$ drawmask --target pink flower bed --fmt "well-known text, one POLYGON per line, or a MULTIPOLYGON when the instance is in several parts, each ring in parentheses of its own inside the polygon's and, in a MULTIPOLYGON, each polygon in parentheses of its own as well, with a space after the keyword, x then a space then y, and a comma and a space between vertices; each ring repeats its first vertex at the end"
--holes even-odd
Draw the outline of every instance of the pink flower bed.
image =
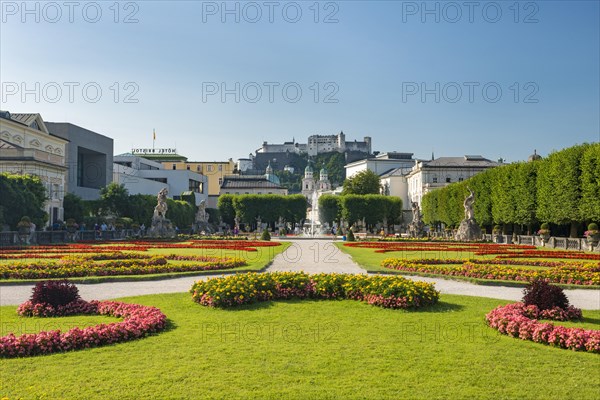
POLYGON ((600 330, 588 330, 580 328, 571 328, 539 322, 537 318, 561 320, 580 319, 582 311, 571 306, 564 310, 558 309, 545 310, 541 311, 535 306, 526 306, 522 303, 515 303, 498 307, 486 315, 488 325, 502 333, 513 337, 577 351, 586 351, 594 353, 600 353, 600 330))
POLYGON ((59 330, 45 331, 33 334, 24 334, 16 337, 13 333, 0 338, 0 357, 22 357, 95 347, 133 340, 137 339, 162 330, 166 327, 166 317, 158 308, 154 307, 110 301, 95 301, 87 302, 79 300, 55 309, 51 306, 43 304, 32 305, 29 301, 22 304, 18 310, 18 314, 26 316, 52 316, 82 314, 94 314, 111 316, 124 319, 123 321, 107 324, 101 324, 83 329, 75 328, 63 333, 59 330))

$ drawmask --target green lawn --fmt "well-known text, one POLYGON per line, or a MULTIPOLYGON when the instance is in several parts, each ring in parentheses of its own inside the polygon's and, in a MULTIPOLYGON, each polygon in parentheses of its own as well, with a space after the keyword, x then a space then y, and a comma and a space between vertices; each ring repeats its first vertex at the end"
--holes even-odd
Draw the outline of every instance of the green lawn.
MULTIPOLYGON (((190 248, 186 249, 169 248, 159 249, 149 249, 143 254, 158 255, 168 255, 172 254, 201 256, 224 257, 239 257, 245 259, 248 265, 236 268, 224 270, 200 271, 139 275, 99 276, 68 278, 68 280, 78 283, 94 283, 120 281, 157 280, 172 277, 177 277, 197 275, 207 275, 238 272, 254 272, 259 271, 267 267, 276 255, 281 253, 290 246, 290 242, 280 242, 281 246, 260 247, 256 247, 257 252, 219 249, 206 249, 202 248, 194 249, 190 248)), ((19 284, 38 281, 36 280, 27 280, 8 279, 4 280, 0 280, 0 288, 2 284, 19 284)), ((14 260, 0 260, 0 263, 9 263, 33 261, 37 259, 33 258, 14 260)), ((192 261, 168 261, 171 263, 192 263, 192 261)), ((39 259, 38 260, 49 260, 49 259, 39 259)))
MULTIPOLYGON (((600 355, 558 349, 501 335, 484 325, 484 314, 505 301, 443 294, 439 305, 422 311, 401 311, 378 308, 354 301, 287 301, 263 303, 242 308, 225 310, 205 308, 192 302, 189 293, 128 297, 125 301, 159 307, 170 318, 170 329, 158 335, 133 342, 83 351, 21 359, 3 359, 0 363, 0 396, 54 399, 229 398, 360 398, 503 399, 508 398, 597 399, 600 388, 600 355)), ((7 326, 35 320, 17 317, 14 307, 0 307, 3 335, 7 326)), ((600 311, 583 312, 587 320, 582 326, 600 330, 600 311)), ((70 317, 65 328, 78 318, 88 324, 106 319, 95 317, 70 317)))

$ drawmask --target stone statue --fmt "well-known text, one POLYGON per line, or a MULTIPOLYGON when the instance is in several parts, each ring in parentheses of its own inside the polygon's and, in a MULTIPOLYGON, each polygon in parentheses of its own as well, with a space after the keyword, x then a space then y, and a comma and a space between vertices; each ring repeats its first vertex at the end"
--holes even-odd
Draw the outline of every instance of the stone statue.
POLYGON ((206 201, 203 199, 198 206, 198 210, 196 214, 196 222, 208 222, 208 215, 206 211, 206 201))
POLYGON ((413 217, 411 222, 408 227, 409 233, 411 237, 422 237, 424 234, 424 224, 421 219, 421 215, 419 206, 417 202, 412 202, 411 204, 413 217))
POLYGON ((467 187, 470 193, 465 199, 463 204, 465 214, 464 219, 461 223, 455 235, 455 239, 459 241, 469 241, 480 240, 482 236, 482 232, 480 227, 476 222, 474 216, 473 205, 475 201, 475 197, 474 193, 471 189, 467 187))
POLYGON ((148 236, 152 237, 169 238, 175 237, 176 233, 169 219, 166 218, 166 214, 168 209, 167 200, 168 188, 162 188, 157 195, 157 205, 155 206, 151 226, 148 231, 148 236))
POLYGON ((162 217, 164 218, 168 209, 167 203, 167 199, 168 189, 164 188, 159 191, 159 192, 157 196, 157 204, 155 207, 154 211, 153 218, 162 217))
POLYGON ((465 220, 470 220, 474 219, 474 215, 473 206, 475 199, 474 193, 468 186, 467 188, 470 193, 468 197, 464 200, 464 206, 465 220))

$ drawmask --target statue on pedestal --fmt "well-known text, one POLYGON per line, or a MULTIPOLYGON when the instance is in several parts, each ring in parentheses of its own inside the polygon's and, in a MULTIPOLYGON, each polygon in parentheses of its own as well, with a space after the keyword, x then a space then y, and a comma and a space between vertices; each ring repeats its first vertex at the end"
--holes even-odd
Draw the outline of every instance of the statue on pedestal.
POLYGON ((424 224, 422 221, 422 217, 419 206, 417 202, 412 202, 411 207, 412 205, 412 222, 409 224, 408 229, 410 236, 416 238, 424 236, 424 224))
POLYGON ((481 229, 475 220, 474 215, 473 205, 475 201, 475 196, 473 191, 468 187, 469 193, 470 193, 465 199, 463 204, 465 217, 461 223, 455 235, 455 239, 459 241, 471 241, 480 240, 482 236, 481 229))
POLYGON ((159 238, 172 238, 176 236, 175 228, 173 228, 170 220, 165 217, 168 209, 167 200, 167 196, 168 192, 167 188, 162 188, 157 195, 157 204, 154 209, 151 227, 148 231, 148 236, 159 238))
POLYGON ((203 199, 198 206, 197 212, 195 216, 194 227, 197 232, 212 233, 214 232, 212 225, 208 223, 209 216, 206 210, 206 200, 203 199))

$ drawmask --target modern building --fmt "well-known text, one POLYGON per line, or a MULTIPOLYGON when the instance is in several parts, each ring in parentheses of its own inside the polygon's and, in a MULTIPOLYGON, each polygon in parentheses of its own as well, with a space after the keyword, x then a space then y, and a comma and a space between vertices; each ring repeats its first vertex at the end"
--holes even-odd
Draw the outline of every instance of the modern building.
POLYGON ((169 193, 169 197, 177 199, 185 192, 190 192, 194 193, 196 205, 199 205, 202 200, 208 201, 208 195, 207 190, 208 184, 208 180, 206 176, 196 172, 188 170, 180 170, 166 169, 161 163, 131 154, 114 155, 113 176, 113 181, 124 185, 130 194, 142 194, 155 195, 162 189, 166 187, 169 193))
POLYGON ((279 178, 273 174, 273 169, 269 164, 264 175, 244 175, 240 174, 226 175, 220 189, 220 194, 232 194, 236 195, 251 194, 273 194, 286 195, 288 194, 288 190, 280 185, 279 178))
POLYGON ((207 192, 208 196, 207 207, 216 208, 218 197, 221 191, 221 187, 224 181, 226 176, 232 175, 236 170, 236 164, 231 158, 226 161, 168 161, 170 162, 163 161, 162 164, 166 170, 184 170, 204 175, 208 181, 207 185, 208 189, 207 192))
POLYGON ((24 174, 38 176, 46 187, 48 199, 43 207, 49 216, 49 225, 64 218, 63 202, 67 173, 65 154, 68 141, 51 133, 39 113, 10 113, 3 110, 0 114, 0 172, 7 172, 15 174, 24 174))
POLYGON ((106 186, 112 182, 113 174, 113 139, 73 124, 61 122, 46 122, 46 126, 51 134, 69 141, 66 146, 66 162, 67 170, 66 191, 87 200, 94 200, 100 198, 100 189, 106 186))
POLYGON ((408 200, 412 202, 417 202, 420 207, 422 198, 428 192, 448 185, 454 182, 460 182, 469 178, 489 168, 495 167, 501 164, 485 158, 479 155, 466 155, 462 157, 441 157, 427 161, 417 161, 411 170, 406 176, 408 188, 408 200))

